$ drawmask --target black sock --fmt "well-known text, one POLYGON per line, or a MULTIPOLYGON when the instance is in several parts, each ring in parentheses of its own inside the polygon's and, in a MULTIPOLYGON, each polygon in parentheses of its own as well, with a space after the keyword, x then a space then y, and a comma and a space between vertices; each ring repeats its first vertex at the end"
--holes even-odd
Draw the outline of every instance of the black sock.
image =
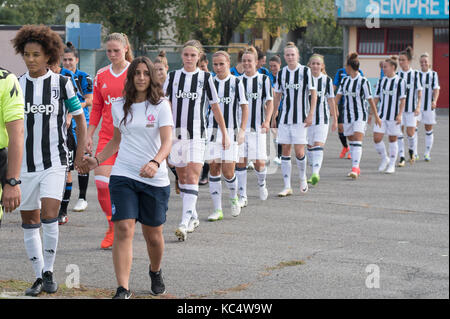
POLYGON ((72 189, 72 183, 66 183, 66 185, 64 195, 62 201, 61 200, 60 213, 66 214, 67 212, 67 208, 70 200, 72 189))
POLYGON ((205 162, 203 168, 202 172, 201 179, 207 179, 208 177, 210 168, 208 163, 205 162))
POLYGON ((343 147, 347 148, 348 147, 347 140, 346 136, 344 136, 344 133, 339 133, 339 138, 343 146, 343 147))
POLYGON ((277 151, 277 157, 280 158, 282 157, 282 145, 280 144, 278 144, 277 151))
POLYGON ((178 176, 176 170, 176 168, 174 167, 170 167, 170 169, 174 175, 176 179, 177 180, 178 180, 178 176))
POLYGON ((89 174, 80 174, 78 175, 79 191, 79 198, 82 199, 86 200, 86 196, 89 179, 89 174))

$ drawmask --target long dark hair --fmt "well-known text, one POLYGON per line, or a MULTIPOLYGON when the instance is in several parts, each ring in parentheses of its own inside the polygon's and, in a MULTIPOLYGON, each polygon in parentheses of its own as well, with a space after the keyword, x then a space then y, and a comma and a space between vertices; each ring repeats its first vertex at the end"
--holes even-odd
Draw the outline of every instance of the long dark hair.
POLYGON ((125 102, 123 107, 124 113, 124 117, 121 122, 126 126, 128 114, 132 115, 131 116, 131 120, 133 116, 131 112, 131 107, 133 103, 135 103, 137 95, 137 91, 134 83, 134 79, 138 65, 142 63, 146 65, 149 71, 150 75, 150 82, 149 86, 147 90, 147 96, 146 100, 152 104, 155 105, 159 104, 164 94, 161 83, 158 81, 156 73, 152 61, 147 57, 142 56, 134 59, 128 67, 127 76, 125 83, 123 94, 125 102))

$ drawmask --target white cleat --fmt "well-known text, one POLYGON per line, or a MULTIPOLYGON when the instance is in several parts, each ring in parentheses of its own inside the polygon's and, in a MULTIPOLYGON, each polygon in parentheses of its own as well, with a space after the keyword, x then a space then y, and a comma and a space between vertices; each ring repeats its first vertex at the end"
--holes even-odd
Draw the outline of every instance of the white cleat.
POLYGON ((395 173, 395 165, 388 165, 390 166, 386 169, 385 173, 387 174, 391 174, 395 173))
POLYGON ((247 207, 248 203, 248 201, 247 197, 240 197, 238 201, 240 207, 242 208, 247 207))
POLYGON ((247 169, 250 170, 254 170, 255 168, 254 167, 254 163, 253 162, 249 162, 247 166, 247 169))
POLYGON ((188 234, 189 233, 195 232, 193 231, 198 227, 200 223, 198 218, 191 217, 191 218, 188 225, 187 230, 188 234))
POLYGON ((289 196, 293 194, 293 191, 290 187, 289 189, 285 189, 277 195, 280 197, 285 197, 289 196))
POLYGON ((222 220, 223 218, 223 211, 219 209, 218 209, 213 212, 213 213, 208 216, 208 221, 214 222, 215 221, 222 220))
POLYGON ((263 187, 259 187, 259 195, 261 200, 263 201, 267 200, 268 196, 268 191, 266 187, 267 186, 261 186, 263 187))
POLYGON ((378 171, 380 172, 384 172, 390 163, 390 159, 387 157, 385 157, 382 161, 380 165, 379 166, 378 171))
POLYGON ((176 229, 175 234, 177 237, 179 241, 185 241, 187 238, 187 228, 189 228, 185 225, 182 224, 176 229))
POLYGON ((309 187, 308 186, 307 180, 305 179, 306 180, 301 180, 300 183, 301 184, 300 187, 300 191, 301 193, 305 193, 308 192, 309 187))
POLYGON ((76 203, 73 209, 73 211, 77 212, 81 212, 87 209, 88 205, 88 202, 85 200, 80 198, 76 203))
POLYGON ((236 199, 231 199, 231 215, 234 217, 236 217, 240 215, 241 211, 241 206, 240 206, 238 198, 234 198, 236 199))

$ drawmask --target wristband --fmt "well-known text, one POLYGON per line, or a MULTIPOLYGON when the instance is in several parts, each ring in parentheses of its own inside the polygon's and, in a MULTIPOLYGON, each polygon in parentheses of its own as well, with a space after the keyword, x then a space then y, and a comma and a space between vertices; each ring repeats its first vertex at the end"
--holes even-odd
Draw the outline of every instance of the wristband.
POLYGON ((97 167, 101 166, 100 165, 99 161, 97 157, 93 157, 96 159, 97 163, 97 167))
POLYGON ((160 163, 153 159, 149 161, 149 163, 153 162, 154 163, 158 166, 159 169, 160 167, 160 163))

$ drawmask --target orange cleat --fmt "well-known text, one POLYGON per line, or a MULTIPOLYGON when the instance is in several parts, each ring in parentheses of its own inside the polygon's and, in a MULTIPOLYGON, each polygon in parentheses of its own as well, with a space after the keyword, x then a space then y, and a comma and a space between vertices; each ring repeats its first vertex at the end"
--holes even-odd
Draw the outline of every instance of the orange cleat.
POLYGON ((343 147, 343 148, 339 156, 342 160, 343 157, 344 159, 346 155, 349 151, 350 150, 349 147, 343 147))
POLYGON ((351 172, 350 172, 348 176, 354 179, 357 179, 360 175, 360 168, 358 167, 353 167, 351 172))
POLYGON ((112 247, 114 239, 114 231, 112 227, 110 227, 106 233, 104 238, 101 243, 101 248, 104 249, 108 249, 112 247))
POLYGON ((352 159, 351 154, 352 153, 348 152, 347 157, 347 159, 352 159))

